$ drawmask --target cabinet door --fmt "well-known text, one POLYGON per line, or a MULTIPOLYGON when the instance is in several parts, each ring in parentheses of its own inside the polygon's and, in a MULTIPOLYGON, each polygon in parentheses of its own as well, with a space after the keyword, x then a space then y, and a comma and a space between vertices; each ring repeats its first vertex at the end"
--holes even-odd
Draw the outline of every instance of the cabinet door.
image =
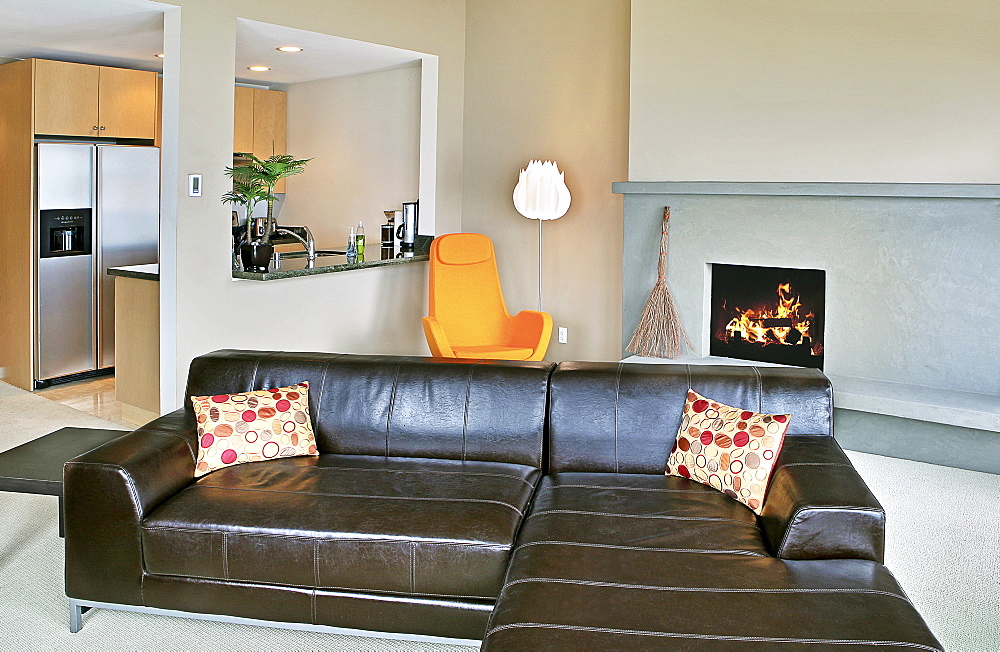
POLYGON ((89 65, 37 59, 34 63, 34 117, 36 134, 92 137, 99 135, 98 104, 99 67, 89 65))
MULTIPOLYGON (((253 153, 260 158, 266 158, 274 154, 286 154, 286 100, 287 96, 286 92, 257 89, 253 89, 253 122, 254 126, 253 141, 253 153)), ((281 179, 275 187, 275 192, 285 192, 285 180, 281 179)))
POLYGON ((235 87, 234 117, 234 153, 254 153, 254 89, 245 87, 235 87))
POLYGON ((99 135, 105 137, 154 139, 156 135, 156 108, 157 74, 153 72, 106 67, 100 67, 99 108, 100 124, 99 135))

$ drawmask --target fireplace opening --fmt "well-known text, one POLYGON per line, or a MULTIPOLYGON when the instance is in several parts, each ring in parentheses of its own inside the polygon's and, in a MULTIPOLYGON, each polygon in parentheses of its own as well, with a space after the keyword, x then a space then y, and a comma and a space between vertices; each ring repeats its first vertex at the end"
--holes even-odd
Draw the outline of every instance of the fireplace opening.
POLYGON ((712 264, 710 311, 710 355, 823 369, 824 339, 825 274, 824 270, 712 264))

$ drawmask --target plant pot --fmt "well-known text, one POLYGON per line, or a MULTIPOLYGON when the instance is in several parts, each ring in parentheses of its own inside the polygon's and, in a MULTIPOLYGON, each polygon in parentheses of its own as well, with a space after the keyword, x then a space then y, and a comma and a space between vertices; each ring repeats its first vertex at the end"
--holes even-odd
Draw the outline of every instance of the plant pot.
POLYGON ((240 245, 240 256, 243 268, 245 272, 268 273, 274 249, 273 245, 260 243, 245 243, 240 245))

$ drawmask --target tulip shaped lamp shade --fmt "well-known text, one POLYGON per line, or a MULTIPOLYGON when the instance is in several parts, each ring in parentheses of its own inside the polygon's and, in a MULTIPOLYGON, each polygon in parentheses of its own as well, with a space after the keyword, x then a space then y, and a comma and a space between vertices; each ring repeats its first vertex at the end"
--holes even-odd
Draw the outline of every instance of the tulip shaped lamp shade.
POLYGON ((518 182, 513 192, 513 202, 518 212, 526 218, 538 220, 539 227, 538 248, 538 311, 542 309, 542 221, 559 219, 568 211, 571 203, 570 193, 565 183, 564 173, 560 172, 555 161, 531 160, 526 168, 520 171, 518 182))

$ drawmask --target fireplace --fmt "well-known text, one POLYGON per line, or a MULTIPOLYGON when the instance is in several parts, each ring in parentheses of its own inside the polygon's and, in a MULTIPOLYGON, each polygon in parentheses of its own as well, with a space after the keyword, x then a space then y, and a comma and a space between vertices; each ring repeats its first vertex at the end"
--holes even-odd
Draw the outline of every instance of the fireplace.
POLYGON ((825 274, 823 270, 711 264, 710 332, 710 355, 823 369, 824 337, 825 274))

